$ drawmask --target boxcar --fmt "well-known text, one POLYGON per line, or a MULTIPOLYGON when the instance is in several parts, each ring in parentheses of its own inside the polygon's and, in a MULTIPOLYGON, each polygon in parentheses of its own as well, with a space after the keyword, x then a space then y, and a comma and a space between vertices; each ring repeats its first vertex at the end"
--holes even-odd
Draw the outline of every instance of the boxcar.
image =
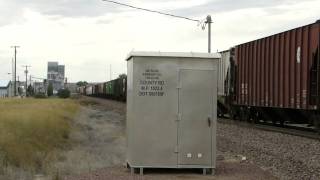
POLYGON ((94 87, 93 91, 93 96, 98 97, 99 97, 99 86, 98 88, 99 84, 96 84, 92 86, 94 87))
POLYGON ((227 103, 228 94, 227 83, 228 83, 227 79, 230 67, 230 51, 228 50, 226 51, 218 52, 221 54, 221 58, 219 60, 218 69, 219 67, 218 82, 218 109, 217 107, 218 112, 219 113, 217 113, 219 117, 222 117, 229 112, 229 107, 227 103))
POLYGON ((229 82, 232 82, 228 88, 231 92, 230 96, 233 106, 231 114, 233 117, 238 116, 242 119, 251 120, 256 120, 260 118, 267 119, 278 120, 282 123, 287 120, 294 121, 307 121, 319 126, 320 112, 320 54, 320 20, 315 23, 311 24, 253 41, 235 46, 231 51, 231 65, 230 70, 229 82))
POLYGON ((112 81, 108 81, 106 84, 106 94, 107 98, 113 98, 114 96, 114 86, 115 80, 110 80, 112 81))
POLYGON ((94 95, 93 94, 93 85, 87 85, 85 89, 85 95, 90 96, 94 95))
POLYGON ((78 87, 78 93, 80 94, 84 94, 84 88, 86 87, 82 86, 80 87, 78 87))
POLYGON ((126 78, 119 78, 115 80, 114 87, 114 98, 121 101, 125 101, 126 99, 126 87, 127 83, 126 82, 126 78))
POLYGON ((97 96, 99 97, 103 97, 104 95, 104 83, 101 83, 97 84, 97 88, 96 86, 97 92, 97 96))
POLYGON ((84 94, 84 88, 86 87, 82 86, 80 87, 78 87, 77 90, 79 94, 84 94))

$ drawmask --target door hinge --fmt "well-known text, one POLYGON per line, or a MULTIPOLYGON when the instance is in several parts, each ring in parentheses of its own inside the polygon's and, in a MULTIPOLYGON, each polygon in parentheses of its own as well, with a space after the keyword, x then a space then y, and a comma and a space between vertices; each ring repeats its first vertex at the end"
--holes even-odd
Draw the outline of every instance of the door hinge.
POLYGON ((177 87, 175 88, 180 89, 182 88, 182 87, 181 83, 178 83, 177 87))
POLYGON ((177 116, 177 121, 181 121, 182 117, 181 113, 178 113, 177 116))
POLYGON ((175 148, 174 153, 178 153, 178 146, 176 144, 175 148))

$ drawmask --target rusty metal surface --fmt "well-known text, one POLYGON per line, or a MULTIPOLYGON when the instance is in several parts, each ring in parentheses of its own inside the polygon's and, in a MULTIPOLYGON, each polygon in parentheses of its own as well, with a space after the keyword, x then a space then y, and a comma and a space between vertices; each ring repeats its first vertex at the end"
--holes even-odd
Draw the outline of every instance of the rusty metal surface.
POLYGON ((236 104, 241 105, 268 107, 290 108, 299 109, 314 109, 318 108, 319 88, 319 59, 320 23, 318 22, 260 39, 239 45, 235 47, 235 62, 237 67, 236 78, 236 104))

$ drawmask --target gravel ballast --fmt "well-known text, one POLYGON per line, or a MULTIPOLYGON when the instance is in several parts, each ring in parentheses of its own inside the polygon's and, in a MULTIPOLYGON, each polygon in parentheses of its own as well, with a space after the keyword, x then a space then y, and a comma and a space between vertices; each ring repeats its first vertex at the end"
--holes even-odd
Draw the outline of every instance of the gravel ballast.
POLYGON ((281 179, 294 179, 299 180, 303 179, 318 180, 320 179, 320 141, 291 135, 290 135, 251 128, 250 126, 245 127, 234 124, 224 123, 218 123, 218 134, 217 132, 218 147, 219 151, 226 153, 237 154, 246 156, 249 161, 257 165, 270 172, 281 179))

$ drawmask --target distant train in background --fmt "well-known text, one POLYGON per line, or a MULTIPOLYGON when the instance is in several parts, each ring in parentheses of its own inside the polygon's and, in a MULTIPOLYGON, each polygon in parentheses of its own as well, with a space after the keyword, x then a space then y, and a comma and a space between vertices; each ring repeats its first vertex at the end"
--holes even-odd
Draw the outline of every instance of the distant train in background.
POLYGON ((79 94, 88 96, 104 98, 112 99, 125 102, 126 100, 127 82, 127 78, 125 77, 119 77, 119 78, 106 82, 94 84, 78 87, 77 90, 79 94))

